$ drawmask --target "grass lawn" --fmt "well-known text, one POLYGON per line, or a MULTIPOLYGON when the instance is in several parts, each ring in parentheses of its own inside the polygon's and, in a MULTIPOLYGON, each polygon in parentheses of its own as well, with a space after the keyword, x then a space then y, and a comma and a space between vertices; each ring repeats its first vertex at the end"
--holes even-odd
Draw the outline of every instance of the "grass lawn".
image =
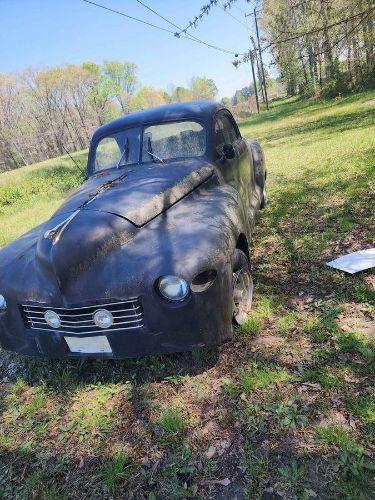
MULTIPOLYGON (((242 123, 242 133, 264 145, 268 168, 270 204, 259 216, 252 252, 256 296, 253 314, 231 342, 220 347, 190 353, 121 361, 54 361, 25 358, 3 352, 0 356, 0 498, 127 498, 155 500, 160 498, 365 499, 375 498, 374 468, 375 440, 375 275, 369 271, 353 277, 325 267, 325 262, 343 253, 373 246, 375 155, 375 92, 369 92, 335 100, 316 102, 277 102, 271 111, 242 123)), ((65 157, 0 175, 0 247, 47 218, 82 178, 65 157)))

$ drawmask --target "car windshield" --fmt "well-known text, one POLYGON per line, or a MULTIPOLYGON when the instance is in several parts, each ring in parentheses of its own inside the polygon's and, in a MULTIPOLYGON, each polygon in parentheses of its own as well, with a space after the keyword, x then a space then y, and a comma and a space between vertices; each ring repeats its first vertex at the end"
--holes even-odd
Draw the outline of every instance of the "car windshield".
POLYGON ((161 162, 167 159, 192 157, 204 155, 206 148, 206 137, 204 128, 200 123, 193 121, 182 121, 153 125, 145 127, 143 134, 142 157, 142 162, 161 162))
POLYGON ((130 128, 103 138, 99 141, 96 147, 94 161, 94 171, 96 172, 110 168, 138 163, 139 159, 140 138, 141 132, 140 127, 130 128))
POLYGON ((180 121, 146 126, 143 131, 143 142, 141 146, 141 127, 136 127, 127 129, 102 138, 96 145, 93 160, 93 169, 94 173, 107 169, 139 163, 141 151, 141 161, 146 163, 151 162, 161 163, 168 159, 179 158, 186 158, 204 155, 206 150, 206 136, 204 127, 200 123, 193 121, 180 121))

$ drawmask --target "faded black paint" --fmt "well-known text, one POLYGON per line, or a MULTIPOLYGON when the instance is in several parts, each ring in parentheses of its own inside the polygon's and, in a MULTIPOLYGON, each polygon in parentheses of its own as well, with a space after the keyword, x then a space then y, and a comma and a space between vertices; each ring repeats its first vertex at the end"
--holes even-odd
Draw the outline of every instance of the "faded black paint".
POLYGON ((265 174, 263 153, 258 145, 240 138, 235 144, 236 159, 226 161, 214 150, 212 134, 214 115, 222 106, 208 103, 190 103, 181 105, 165 106, 144 112, 132 114, 103 126, 93 136, 88 159, 88 179, 62 206, 50 220, 34 229, 0 251, 0 293, 6 297, 8 310, 0 313, 0 343, 5 348, 27 354, 60 357, 71 356, 62 334, 26 329, 19 305, 26 303, 42 304, 51 307, 77 307, 139 297, 144 311, 145 325, 140 331, 102 333, 107 335, 115 357, 132 357, 155 353, 188 350, 204 344, 217 344, 232 335, 232 256, 239 236, 250 242, 256 212, 259 208, 263 191, 265 174), (193 118, 204 124, 207 134, 207 151, 203 158, 180 159, 158 164, 139 164, 94 174, 91 167, 92 153, 98 140, 109 133, 132 126, 193 118), (183 277, 190 283, 200 273, 213 270, 217 276, 206 290, 192 291, 186 301, 176 304, 161 298, 155 290, 155 282, 160 276, 171 274, 183 277), (63 229, 57 238, 47 237, 49 231, 61 225, 63 229))

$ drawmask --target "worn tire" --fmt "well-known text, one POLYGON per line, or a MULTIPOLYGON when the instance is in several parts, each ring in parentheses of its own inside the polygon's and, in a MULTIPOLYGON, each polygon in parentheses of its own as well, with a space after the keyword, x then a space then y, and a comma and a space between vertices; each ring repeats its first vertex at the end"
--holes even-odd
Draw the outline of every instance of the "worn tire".
MULTIPOLYGON (((237 276, 241 272, 248 276, 250 280, 252 287, 251 269, 249 260, 245 253, 239 249, 236 249, 233 255, 232 261, 233 283, 233 313, 232 322, 234 329, 239 328, 244 321, 239 321, 238 317, 236 317, 236 305, 235 288, 237 276)), ((252 298, 252 290, 251 292, 251 300, 252 298)))
POLYGON ((262 198, 260 205, 260 209, 264 209, 268 202, 268 196, 266 188, 264 187, 263 191, 262 198))

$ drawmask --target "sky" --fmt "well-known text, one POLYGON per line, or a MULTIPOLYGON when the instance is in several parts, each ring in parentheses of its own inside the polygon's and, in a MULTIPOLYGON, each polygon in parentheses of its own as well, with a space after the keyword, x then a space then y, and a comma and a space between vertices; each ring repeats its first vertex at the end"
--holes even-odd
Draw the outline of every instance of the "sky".
MULTIPOLYGON (((170 34, 147 26, 78 0, 0 0, 0 72, 23 71, 27 66, 41 69, 70 63, 79 64, 89 60, 100 64, 105 60, 111 59, 131 61, 137 64, 140 83, 168 90, 171 85, 186 86, 193 76, 205 76, 213 79, 219 90, 218 97, 232 96, 236 90, 251 83, 251 70, 249 64, 243 64, 237 69, 232 65, 233 55, 223 53, 190 40, 178 39, 170 34)), ((254 29, 252 16, 245 19, 244 12, 250 12, 254 6, 243 0, 238 0, 230 12, 237 20, 217 6, 213 8, 209 16, 205 16, 197 29, 191 30, 191 34, 207 42, 234 52, 243 53, 249 49, 249 39, 246 27, 246 21, 252 33, 254 29)), ((180 27, 185 27, 199 12, 205 0, 141 0, 180 27)), ((175 29, 134 0, 93 0, 97 3, 171 30, 175 29)))

